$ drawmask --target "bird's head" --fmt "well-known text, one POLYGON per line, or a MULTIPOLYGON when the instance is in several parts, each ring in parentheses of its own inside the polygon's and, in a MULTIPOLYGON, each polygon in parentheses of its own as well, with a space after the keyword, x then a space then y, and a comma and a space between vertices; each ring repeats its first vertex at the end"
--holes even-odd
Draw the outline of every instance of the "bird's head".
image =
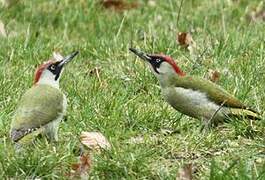
POLYGON ((172 75, 185 76, 185 73, 182 71, 171 57, 161 54, 160 55, 156 54, 154 55, 148 54, 136 49, 132 48, 128 49, 135 54, 149 64, 151 70, 158 78, 165 75, 168 76, 172 75))
POLYGON ((52 85, 57 87, 59 86, 59 82, 60 76, 63 70, 65 65, 73 59, 78 53, 78 51, 76 51, 69 55, 64 58, 62 57, 59 61, 59 59, 54 60, 50 60, 45 62, 38 67, 35 72, 34 80, 34 84, 47 84, 52 85))

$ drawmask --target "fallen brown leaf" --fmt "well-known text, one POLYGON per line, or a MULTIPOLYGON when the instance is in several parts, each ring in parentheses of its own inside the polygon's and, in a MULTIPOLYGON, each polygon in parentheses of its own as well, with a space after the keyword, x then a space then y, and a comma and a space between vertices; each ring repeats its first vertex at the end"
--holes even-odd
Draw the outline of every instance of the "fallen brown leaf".
POLYGON ((179 169, 178 174, 176 178, 176 180, 192 180, 192 164, 190 163, 191 164, 186 164, 181 168, 179 169))
POLYGON ((111 9, 117 11, 121 11, 133 9, 138 7, 138 3, 137 2, 129 3, 122 0, 102 0, 100 3, 103 7, 107 9, 111 9))
POLYGON ((177 41, 180 46, 186 49, 188 49, 189 52, 191 56, 195 57, 197 47, 195 42, 192 37, 190 33, 186 32, 179 32, 177 36, 177 41))
POLYGON ((110 149, 111 147, 110 143, 108 141, 104 135, 98 132, 82 132, 80 136, 81 143, 85 146, 91 149, 99 150, 100 149, 110 149))
POLYGON ((213 82, 215 83, 219 81, 221 74, 221 73, 216 70, 209 69, 208 74, 208 79, 213 82))
POLYGON ((0 37, 7 37, 7 33, 6 32, 4 23, 0 20, 0 37))
POLYGON ((90 169, 91 169, 92 164, 91 160, 90 155, 81 155, 79 158, 79 162, 75 164, 72 164, 71 167, 71 172, 67 175, 70 176, 71 178, 75 178, 88 179, 90 169))
POLYGON ((183 48, 187 48, 187 47, 192 45, 193 41, 191 34, 186 32, 179 32, 177 36, 177 40, 180 46, 185 47, 183 48))

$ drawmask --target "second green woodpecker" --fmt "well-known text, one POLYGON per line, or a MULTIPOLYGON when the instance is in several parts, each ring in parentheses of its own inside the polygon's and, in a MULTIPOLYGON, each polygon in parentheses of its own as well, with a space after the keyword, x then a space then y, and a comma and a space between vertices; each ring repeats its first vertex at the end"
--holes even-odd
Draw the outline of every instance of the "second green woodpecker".
POLYGON ((208 124, 215 124, 223 121, 231 117, 243 117, 251 119, 261 119, 258 113, 244 104, 239 100, 219 86, 215 84, 208 80, 197 77, 193 77, 185 74, 177 65, 171 57, 163 55, 153 55, 145 53, 133 48, 130 48, 130 51, 134 53, 148 64, 151 70, 156 77, 159 81, 164 99, 174 108, 180 112, 186 115, 202 120, 208 124))

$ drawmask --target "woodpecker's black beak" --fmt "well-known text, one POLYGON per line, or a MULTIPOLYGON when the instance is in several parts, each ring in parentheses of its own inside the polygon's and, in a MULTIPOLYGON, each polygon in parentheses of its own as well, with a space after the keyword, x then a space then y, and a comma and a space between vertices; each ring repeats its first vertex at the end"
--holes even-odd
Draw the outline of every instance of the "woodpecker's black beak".
POLYGON ((152 59, 149 55, 139 50, 132 48, 130 48, 128 49, 142 59, 146 61, 150 62, 152 59))
POLYGON ((79 52, 80 51, 76 51, 71 54, 67 56, 62 60, 61 61, 58 65, 58 67, 62 68, 62 67, 72 60, 79 52))
POLYGON ((79 52, 80 51, 76 51, 71 54, 65 57, 63 60, 59 61, 58 60, 55 64, 51 64, 48 68, 50 72, 51 71, 55 76, 56 74, 55 79, 55 80, 59 79, 59 77, 64 66, 74 58, 79 52))

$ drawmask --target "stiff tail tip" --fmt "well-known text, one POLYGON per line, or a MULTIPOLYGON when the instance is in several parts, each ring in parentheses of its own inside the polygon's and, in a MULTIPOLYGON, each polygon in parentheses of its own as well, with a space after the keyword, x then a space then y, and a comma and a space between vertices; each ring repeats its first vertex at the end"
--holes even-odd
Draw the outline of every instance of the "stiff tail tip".
POLYGON ((245 109, 231 108, 231 113, 233 116, 240 117, 244 117, 251 120, 261 120, 261 117, 259 113, 257 112, 251 111, 253 110, 245 109))

